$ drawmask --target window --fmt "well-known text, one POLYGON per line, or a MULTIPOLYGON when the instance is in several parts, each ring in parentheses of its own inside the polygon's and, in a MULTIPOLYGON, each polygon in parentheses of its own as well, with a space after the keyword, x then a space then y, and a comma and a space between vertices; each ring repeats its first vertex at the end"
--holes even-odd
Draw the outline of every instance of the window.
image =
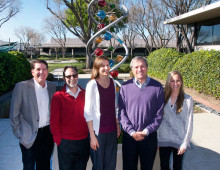
POLYGON ((216 25, 214 25, 213 28, 213 44, 216 45, 220 45, 220 24, 216 25))
POLYGON ((197 26, 197 31, 198 33, 197 40, 196 44, 199 45, 220 45, 220 24, 216 24, 218 25, 213 25, 209 26, 205 25, 197 26))

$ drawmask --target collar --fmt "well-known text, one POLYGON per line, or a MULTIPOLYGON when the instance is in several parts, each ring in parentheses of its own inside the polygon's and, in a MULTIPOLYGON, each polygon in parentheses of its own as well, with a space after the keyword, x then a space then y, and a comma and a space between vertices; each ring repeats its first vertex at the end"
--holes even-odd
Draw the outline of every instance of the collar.
POLYGON ((147 86, 150 80, 150 77, 147 77, 147 80, 142 84, 138 81, 136 77, 135 78, 134 76, 133 81, 139 88, 143 88, 147 86))
MULTIPOLYGON (((67 85, 66 86, 66 93, 71 94, 73 94, 73 92, 69 89, 67 85)), ((82 90, 78 87, 80 86, 77 86, 77 90, 76 94, 80 92, 82 90)))
POLYGON ((37 88, 47 89, 47 80, 45 83, 45 87, 43 87, 33 78, 34 79, 34 83, 37 88))

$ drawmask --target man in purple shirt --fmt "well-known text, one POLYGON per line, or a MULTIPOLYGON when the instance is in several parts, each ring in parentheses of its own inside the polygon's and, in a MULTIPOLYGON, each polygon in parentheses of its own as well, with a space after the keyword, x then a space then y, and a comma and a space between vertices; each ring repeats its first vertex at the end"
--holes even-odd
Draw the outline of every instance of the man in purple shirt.
POLYGON ((141 170, 152 170, 155 157, 157 149, 157 130, 162 120, 164 103, 164 94, 162 85, 157 81, 147 76, 148 66, 147 60, 142 57, 138 56, 133 58, 130 64, 134 77, 123 84, 120 90, 119 101, 119 119, 123 129, 123 141, 122 145, 123 157, 123 170, 137 170, 138 156, 140 156, 141 170))

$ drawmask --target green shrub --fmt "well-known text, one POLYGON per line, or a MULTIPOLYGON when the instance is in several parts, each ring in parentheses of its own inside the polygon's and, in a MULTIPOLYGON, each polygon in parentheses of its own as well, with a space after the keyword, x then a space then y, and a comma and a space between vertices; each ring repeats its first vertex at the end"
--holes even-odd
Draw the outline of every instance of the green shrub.
POLYGON ((166 79, 169 72, 172 71, 174 65, 183 55, 183 54, 179 52, 174 49, 170 48, 162 48, 160 49, 155 51, 151 53, 150 54, 147 58, 149 67, 148 72, 150 75, 155 76, 162 79, 166 79))
POLYGON ((20 81, 22 81, 28 79, 32 77, 31 72, 30 64, 26 59, 22 53, 14 51, 7 53, 0 53, 0 95, 4 93, 13 88, 16 83, 20 81))
POLYGON ((131 69, 128 65, 127 67, 123 68, 118 67, 117 69, 119 73, 128 73, 132 70, 131 69))
POLYGON ((184 85, 187 87, 190 87, 195 89, 200 92, 210 95, 212 95, 217 98, 219 98, 220 96, 220 51, 208 51, 200 50, 202 51, 197 51, 186 55, 180 60, 177 62, 173 68, 173 70, 178 70, 182 73, 184 81, 184 85))
POLYGON ((54 75, 51 73, 49 73, 47 79, 48 81, 52 81, 54 79, 54 75))
POLYGON ((196 90, 205 94, 211 95, 217 98, 220 98, 220 51, 213 51, 215 50, 207 51, 203 50, 194 52, 192 53, 183 55, 183 54, 178 52, 173 49, 168 49, 162 48, 151 53, 148 57, 148 61, 149 67, 148 74, 164 80, 166 80, 169 71, 177 70, 180 71, 183 76, 184 84, 187 87, 193 88, 196 90))

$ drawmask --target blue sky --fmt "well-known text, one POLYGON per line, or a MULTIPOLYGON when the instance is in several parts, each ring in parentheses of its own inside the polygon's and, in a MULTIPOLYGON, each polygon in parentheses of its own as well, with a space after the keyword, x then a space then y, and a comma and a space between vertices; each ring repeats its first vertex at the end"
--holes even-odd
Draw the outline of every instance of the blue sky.
MULTIPOLYGON (((51 16, 50 12, 46 9, 46 0, 21 0, 22 2, 22 8, 20 12, 18 13, 7 22, 3 24, 1 28, 0 29, 0 40, 7 41, 9 41, 9 37, 11 42, 15 41, 19 41, 19 39, 14 35, 14 31, 16 28, 20 28, 22 26, 27 26, 32 28, 38 31, 39 32, 43 32, 43 22, 44 18, 51 16)), ((47 41, 48 40, 51 38, 47 37, 47 41)))

